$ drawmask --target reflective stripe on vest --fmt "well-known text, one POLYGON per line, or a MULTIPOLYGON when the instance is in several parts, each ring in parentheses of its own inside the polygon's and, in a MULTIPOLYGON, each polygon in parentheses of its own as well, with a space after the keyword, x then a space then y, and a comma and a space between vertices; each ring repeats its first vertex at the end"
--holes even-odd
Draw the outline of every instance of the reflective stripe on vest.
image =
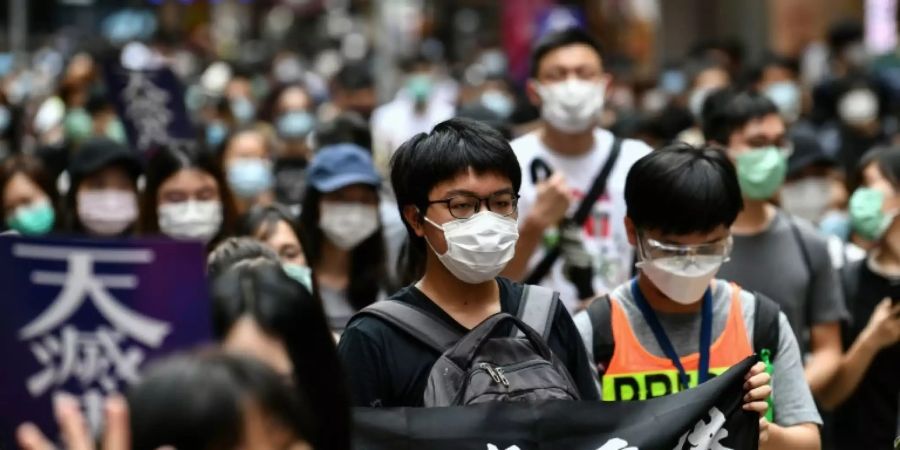
MULTIPOLYGON (((652 355, 640 344, 630 325, 626 314, 617 300, 611 297, 610 301, 611 323, 615 348, 607 369, 601 379, 603 401, 643 400, 679 392, 678 371, 669 359, 652 355)), ((741 289, 737 285, 731 284, 732 294, 728 317, 724 330, 710 347, 710 374, 719 375, 754 352, 744 322, 740 298, 741 289)), ((697 372, 699 363, 699 353, 695 352, 679 358, 688 375, 691 388, 698 384, 697 372)))

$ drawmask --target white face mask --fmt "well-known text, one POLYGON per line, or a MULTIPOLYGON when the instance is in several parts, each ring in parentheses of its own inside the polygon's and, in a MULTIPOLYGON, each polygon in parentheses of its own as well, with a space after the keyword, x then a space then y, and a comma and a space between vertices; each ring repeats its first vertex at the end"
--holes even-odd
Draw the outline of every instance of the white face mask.
POLYGON ((838 113, 841 119, 850 126, 861 126, 866 125, 877 119, 879 110, 878 98, 870 89, 864 88, 857 88, 846 93, 838 102, 838 113))
POLYGON ((137 201, 135 193, 129 190, 108 189, 100 190, 87 190, 80 192, 77 196, 77 213, 81 222, 87 230, 97 235, 108 236, 118 235, 135 222, 138 215, 137 201))
POLYGON ((702 119, 702 111, 705 101, 714 90, 710 88, 700 88, 692 90, 688 100, 688 108, 691 113, 698 122, 702 119))
POLYGON ((219 231, 223 220, 222 207, 220 201, 197 201, 192 200, 174 203, 168 203, 158 206, 158 223, 161 232, 170 237, 180 239, 200 240, 207 244, 219 231))
POLYGON ((536 86, 542 101, 541 113, 543 119, 560 131, 571 133, 583 132, 595 125, 603 108, 606 86, 603 82, 582 80, 575 78, 570 78, 565 81, 536 86))
POLYGON ((831 202, 831 183, 829 179, 824 177, 809 177, 787 183, 782 187, 781 200, 782 207, 791 214, 816 223, 822 218, 829 207, 831 202))
POLYGON ((458 279, 468 284, 478 284, 491 280, 499 274, 513 257, 518 236, 517 221, 510 217, 504 217, 490 211, 482 211, 467 219, 457 219, 438 225, 426 217, 426 221, 444 232, 447 249, 445 254, 436 254, 441 263, 458 279))
POLYGON ((380 224, 377 206, 347 202, 323 202, 320 215, 319 225, 325 235, 334 245, 343 250, 351 250, 376 232, 380 224))
POLYGON ((718 256, 698 256, 686 263, 684 258, 663 258, 641 261, 637 265, 642 271, 664 295, 678 303, 686 305, 693 304, 699 301, 715 276, 722 263, 722 258, 718 256))

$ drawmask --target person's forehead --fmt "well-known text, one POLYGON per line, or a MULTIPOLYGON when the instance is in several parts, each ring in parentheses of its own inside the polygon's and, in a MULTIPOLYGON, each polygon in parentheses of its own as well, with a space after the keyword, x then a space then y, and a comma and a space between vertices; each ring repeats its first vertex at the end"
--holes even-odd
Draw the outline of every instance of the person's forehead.
POLYGON ((450 192, 459 191, 470 192, 478 195, 485 196, 501 190, 512 189, 512 181, 505 175, 491 171, 478 173, 470 168, 466 171, 461 172, 452 178, 438 183, 431 189, 431 196, 440 196, 450 192))
POLYGON ((539 61, 539 69, 544 70, 553 67, 564 66, 568 67, 573 66, 590 66, 602 71, 602 61, 596 50, 588 44, 580 43, 575 43, 554 49, 546 53, 539 61))
POLYGON ((681 245, 696 245, 717 242, 728 237, 731 234, 728 228, 723 225, 711 231, 703 233, 694 233, 681 235, 677 234, 664 233, 648 229, 645 233, 649 238, 656 240, 662 243, 681 245))
POLYGON ((781 135, 786 131, 786 127, 783 121, 777 113, 773 113, 761 117, 750 120, 744 127, 744 132, 746 136, 761 135, 769 137, 775 137, 781 135))

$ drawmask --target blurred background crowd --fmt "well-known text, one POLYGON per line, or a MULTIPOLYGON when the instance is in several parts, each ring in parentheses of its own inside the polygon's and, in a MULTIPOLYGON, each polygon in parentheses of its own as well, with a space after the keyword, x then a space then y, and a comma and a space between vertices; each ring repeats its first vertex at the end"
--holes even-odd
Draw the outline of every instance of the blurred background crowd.
MULTIPOLYGON (((701 111, 709 94, 727 86, 761 92, 775 104, 788 129, 791 150, 786 183, 771 201, 793 215, 813 223, 828 238, 834 268, 863 258, 875 243, 850 227, 849 197, 879 163, 872 150, 900 145, 900 50, 897 1, 881 0, 502 0, 6 0, 0 11, 0 227, 26 235, 75 234, 102 237, 157 236, 197 239, 224 250, 211 256, 210 275, 216 275, 216 262, 247 252, 263 252, 282 263, 288 275, 317 290, 333 333, 339 333, 353 313, 412 281, 398 266, 407 234, 387 181, 390 156, 403 141, 455 116, 486 122, 512 140, 540 125, 541 111, 525 95, 533 43, 550 31, 576 26, 590 30, 603 44, 603 71, 611 75, 599 126, 621 137, 638 139, 654 149, 674 141, 702 144, 701 111), (176 76, 194 143, 139 152, 128 131, 106 75, 110 61, 130 69, 169 67, 176 76), (236 236, 251 237, 265 246, 248 248, 236 236)), ((216 333, 236 346, 259 344, 239 319, 241 306, 222 307, 216 333)), ((268 362, 289 372, 290 358, 277 352, 268 362)), ((255 319, 266 329, 279 314, 255 319)))

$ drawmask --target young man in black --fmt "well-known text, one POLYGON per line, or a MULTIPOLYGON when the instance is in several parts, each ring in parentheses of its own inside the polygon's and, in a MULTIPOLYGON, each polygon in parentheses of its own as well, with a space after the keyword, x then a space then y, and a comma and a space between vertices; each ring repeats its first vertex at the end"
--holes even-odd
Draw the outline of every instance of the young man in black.
MULTIPOLYGON (((409 278, 418 281, 394 294, 391 299, 419 307, 464 334, 487 318, 499 312, 517 313, 523 286, 497 276, 513 256, 518 233, 516 221, 518 192, 521 182, 521 174, 515 154, 499 133, 480 123, 462 119, 453 119, 437 125, 429 134, 418 134, 402 145, 392 159, 392 182, 401 214, 409 234, 409 278)), ((377 317, 363 315, 351 321, 340 341, 339 352, 349 378, 353 403, 358 406, 421 406, 429 372, 440 354, 421 342, 377 317)), ((550 329, 548 345, 570 372, 582 399, 598 399, 585 349, 570 316, 559 302, 550 329)))

